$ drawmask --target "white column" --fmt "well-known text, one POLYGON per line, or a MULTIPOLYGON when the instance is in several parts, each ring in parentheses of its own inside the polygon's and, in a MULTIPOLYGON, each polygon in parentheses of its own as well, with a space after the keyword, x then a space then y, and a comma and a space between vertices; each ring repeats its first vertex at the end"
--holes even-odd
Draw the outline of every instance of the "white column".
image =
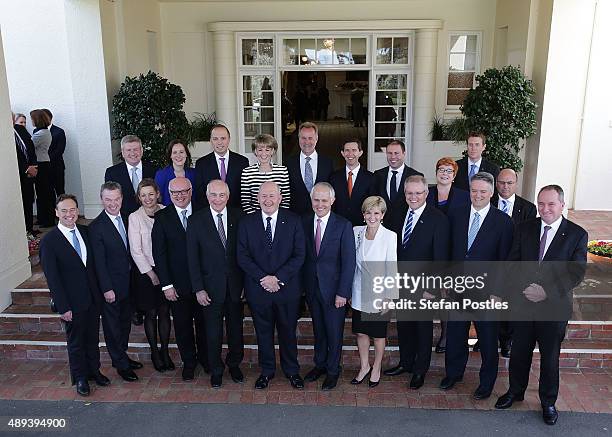
POLYGON ((432 167, 432 150, 430 138, 431 123, 435 112, 435 93, 437 58, 437 51, 438 31, 434 29, 418 29, 416 34, 414 64, 413 117, 412 148, 412 155, 409 163, 416 169, 427 174, 431 173, 429 167, 432 167))
POLYGON ((2 201, 2 226, 0 226, 0 312, 11 304, 11 293, 12 289, 28 278, 31 274, 24 221, 14 136, 11 121, 9 94, 2 41, 0 35, 0 141, 3 159, 0 160, 0 189, 2 201))
POLYGON ((215 96, 216 104, 215 108, 217 117, 223 124, 227 126, 231 134, 231 141, 230 148, 239 151, 237 139, 238 139, 239 128, 237 119, 236 66, 234 33, 229 31, 215 31, 213 34, 213 40, 214 52, 213 56, 215 87, 215 96))

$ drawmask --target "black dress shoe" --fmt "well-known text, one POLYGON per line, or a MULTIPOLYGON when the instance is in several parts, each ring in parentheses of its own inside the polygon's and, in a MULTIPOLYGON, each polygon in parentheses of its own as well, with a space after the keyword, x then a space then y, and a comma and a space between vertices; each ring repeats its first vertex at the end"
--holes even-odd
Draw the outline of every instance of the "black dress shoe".
POLYGON ((243 383, 244 381, 244 376, 239 367, 230 367, 229 370, 230 375, 233 382, 238 383, 243 383))
POLYGON ((304 380, 306 382, 313 382, 320 378, 323 375, 327 373, 327 370, 323 368, 318 368, 316 367, 312 369, 305 375, 304 380))
POLYGON ((211 378, 211 387, 214 388, 220 388, 222 384, 222 375, 212 375, 211 378))
POLYGON ((370 369, 368 371, 361 380, 358 380, 357 377, 356 377, 350 381, 351 384, 356 385, 361 384, 370 374, 372 370, 371 366, 370 369))
POLYGON ((322 385, 321 390, 326 391, 334 389, 337 385, 338 379, 339 379, 339 375, 327 375, 322 385))
POLYGON ((497 399, 495 406, 496 409, 507 409, 512 406, 514 402, 523 401, 524 399, 524 395, 514 395, 509 391, 497 399))
POLYGON ((300 375, 298 374, 294 374, 296 375, 292 375, 288 376, 288 378, 292 387, 296 389, 303 389, 304 387, 304 381, 300 375))
POLYGON ((472 350, 475 352, 480 352, 480 347, 478 339, 474 345, 473 344, 472 350))
POLYGON ((84 396, 89 396, 90 394, 90 387, 88 381, 85 379, 81 379, 76 382, 76 390, 79 395, 84 396))
POLYGON ((445 376, 441 382, 439 387, 444 390, 449 390, 454 387, 454 386, 457 382, 461 382, 463 378, 462 376, 458 378, 454 378, 450 377, 446 377, 445 376))
POLYGON ((167 370, 161 357, 161 353, 157 350, 151 350, 151 359, 153 366, 155 370, 161 373, 167 370))
POLYGON ((485 388, 479 385, 477 389, 475 391, 472 397, 476 400, 482 400, 486 399, 490 397, 492 391, 485 388))
POLYGON ((175 365, 171 359, 169 355, 169 353, 167 349, 165 350, 161 350, 160 353, 165 369, 170 371, 175 370, 175 365))
POLYGON ((133 382, 138 380, 138 376, 136 374, 132 369, 128 368, 129 369, 117 369, 117 372, 122 379, 129 382, 133 382))
POLYGON ((442 354, 440 353, 445 353, 446 349, 446 346, 441 346, 440 343, 438 343, 435 348, 435 353, 442 354))
POLYGON ((272 376, 260 375, 256 381, 255 385, 255 389, 265 389, 268 387, 270 380, 275 376, 272 376))
POLYGON ((142 312, 136 311, 132 313, 132 323, 133 325, 138 326, 142 325, 144 321, 144 315, 142 312))
POLYGON ((396 376, 400 375, 404 373, 409 373, 413 370, 399 364, 397 366, 387 369, 383 371, 383 374, 387 376, 396 376))
POLYGON ((558 413, 554 405, 550 406, 542 406, 542 410, 543 418, 544 422, 548 425, 555 425, 557 421, 558 417, 558 413))
POLYGON ((182 373, 182 377, 183 381, 190 381, 194 379, 195 375, 195 369, 192 367, 183 367, 182 373))
POLYGON ((101 386, 108 386, 112 383, 111 382, 108 378, 99 371, 94 375, 92 375, 87 379, 95 381, 96 385, 101 386))
POLYGON ((132 369, 139 369, 143 367, 142 363, 139 362, 128 358, 129 366, 132 369))
POLYGON ((505 358, 510 358, 511 350, 511 341, 507 341, 502 343, 500 349, 500 355, 505 358))
POLYGON ((412 389, 416 389, 414 390, 421 388, 424 384, 424 375, 418 374, 414 374, 411 379, 409 386, 412 389))

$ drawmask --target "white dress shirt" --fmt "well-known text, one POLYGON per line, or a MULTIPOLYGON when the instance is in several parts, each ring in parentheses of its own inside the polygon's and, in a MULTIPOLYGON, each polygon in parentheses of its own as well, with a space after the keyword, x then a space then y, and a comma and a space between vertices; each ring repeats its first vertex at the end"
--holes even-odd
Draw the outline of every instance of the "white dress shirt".
POLYGON ((507 214, 511 217, 512 217, 514 202, 515 204, 516 195, 514 193, 510 198, 506 199, 504 199, 500 196, 499 195, 498 205, 498 209, 503 212, 503 202, 504 200, 507 204, 507 214))
MULTIPOLYGON (((120 236, 121 234, 121 230, 120 232, 119 226, 116 219, 118 218, 116 217, 120 217, 120 213, 119 215, 112 215, 105 210, 105 212, 109 218, 119 234, 120 236)), ((127 229, 126 231, 126 240, 127 238, 127 229)), ((124 224, 124 229, 125 227, 125 222, 124 224)))
POLYGON ((57 227, 68 241, 70 245, 74 248, 73 241, 73 236, 72 231, 75 230, 75 233, 80 245, 81 254, 81 258, 84 265, 86 265, 87 261, 87 250, 86 245, 76 225, 73 229, 68 228, 60 223, 58 223, 57 227))
POLYGON ((390 187, 391 179, 393 175, 392 171, 397 171, 396 179, 397 189, 398 194, 404 190, 400 190, 400 184, 404 169, 404 165, 402 163, 402 166, 397 169, 393 169, 389 166, 388 170, 388 174, 386 186, 387 194, 390 198, 391 194, 390 187))
POLYGON ((132 166, 132 165, 128 164, 127 162, 125 163, 127 168, 128 174, 132 183, 132 185, 134 185, 134 181, 132 180, 133 172, 132 174, 132 170, 134 167, 138 168, 137 169, 138 182, 139 184, 143 177, 142 168, 142 161, 140 161, 136 166, 132 166))
POLYGON ((319 218, 315 213, 314 218, 314 234, 312 235, 316 236, 316 235, 317 222, 320 218, 321 222, 320 226, 321 230, 321 240, 322 242, 323 238, 325 232, 326 226, 330 216, 331 212, 328 212, 326 216, 319 218))
POLYGON ((468 227, 468 233, 474 219, 474 215, 477 211, 478 213, 480 218, 479 219, 479 223, 478 232, 481 227, 489 211, 491 206, 489 202, 485 207, 478 211, 472 206, 474 205, 471 206, 469 222, 468 227))
POLYGON ((271 215, 268 215, 262 211, 261 216, 262 214, 262 218, 264 229, 265 230, 267 226, 267 217, 271 217, 272 218, 271 223, 272 234, 272 238, 274 241, 275 231, 278 215, 278 209, 276 212, 271 215))
POLYGON ((226 238, 227 240, 227 208, 225 208, 220 212, 215 211, 212 207, 210 207, 211 215, 212 213, 213 222, 218 229, 218 214, 222 214, 222 220, 226 238))
POLYGON ((360 169, 360 165, 358 165, 354 168, 356 169, 351 170, 348 166, 345 166, 345 172, 346 180, 348 183, 349 172, 352 172, 352 176, 353 186, 354 186, 357 175, 360 169))
POLYGON ((540 241, 543 235, 545 226, 549 226, 552 228, 548 230, 547 237, 543 257, 544 258, 548 249, 558 230, 560 226, 563 216, 561 216, 554 222, 548 225, 541 219, 540 241))
MULTIPOLYGON (((310 161, 310 165, 312 169, 313 180, 313 184, 316 183, 317 172, 318 154, 316 150, 310 155, 311 160, 310 161)), ((306 155, 302 152, 300 152, 300 169, 303 181, 305 182, 305 173, 306 155)))
POLYGON ((221 174, 221 163, 220 158, 224 158, 224 162, 226 171, 226 175, 227 174, 229 163, 229 150, 222 156, 220 155, 215 152, 214 153, 219 173, 220 176, 221 174))
MULTIPOLYGON (((414 211, 413 215, 412 226, 410 230, 410 234, 413 231, 416 225, 426 206, 426 202, 422 206, 415 210, 414 211)), ((407 230, 405 229, 411 209, 409 208, 404 221, 402 229, 402 242, 407 230)))

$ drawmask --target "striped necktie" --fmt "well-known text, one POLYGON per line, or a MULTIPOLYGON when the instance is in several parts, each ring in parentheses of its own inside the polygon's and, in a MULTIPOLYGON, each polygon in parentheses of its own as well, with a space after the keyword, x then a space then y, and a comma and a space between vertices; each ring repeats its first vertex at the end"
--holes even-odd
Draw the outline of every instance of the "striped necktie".
POLYGON ((305 185, 308 192, 309 193, 310 193, 313 187, 314 183, 313 173, 312 168, 310 162, 312 158, 311 157, 307 157, 305 158, 306 162, 305 164, 304 179, 305 185))
POLYGON ((226 248, 227 241, 223 221, 223 214, 219 213, 220 214, 217 214, 218 221, 217 226, 219 235, 224 248, 226 248))
POLYGON ((80 243, 76 234, 76 229, 74 229, 70 231, 72 234, 72 244, 79 257, 83 260, 82 252, 81 248, 80 243))
POLYGON ((508 210, 509 202, 507 200, 503 199, 501 200, 502 204, 502 212, 506 214, 508 214, 508 210))
POLYGON ((467 247, 468 251, 469 251, 478 233, 480 226, 480 216, 478 212, 475 212, 472 224, 469 229, 468 236, 468 243, 467 247))
POLYGON ((411 235, 414 212, 411 208, 410 210, 406 224, 404 230, 404 235, 402 241, 402 245, 405 249, 407 245, 411 235))

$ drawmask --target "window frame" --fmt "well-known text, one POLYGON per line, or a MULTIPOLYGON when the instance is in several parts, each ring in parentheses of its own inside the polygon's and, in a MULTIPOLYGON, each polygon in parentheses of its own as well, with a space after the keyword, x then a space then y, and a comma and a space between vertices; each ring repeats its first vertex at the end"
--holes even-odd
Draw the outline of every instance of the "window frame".
MULTIPOLYGON (((446 62, 444 95, 445 97, 445 107, 447 112, 459 112, 461 105, 452 105, 448 104, 448 92, 451 90, 464 90, 467 88, 449 88, 449 75, 451 72, 450 67, 451 45, 451 41, 454 36, 476 36, 476 40, 475 67, 474 71, 470 70, 464 70, 464 72, 473 72, 474 76, 472 84, 472 90, 476 84, 476 76, 481 73, 482 47, 482 31, 465 30, 467 31, 456 30, 458 31, 449 31, 447 39, 446 62)), ((454 69, 453 72, 457 72, 454 69)))

